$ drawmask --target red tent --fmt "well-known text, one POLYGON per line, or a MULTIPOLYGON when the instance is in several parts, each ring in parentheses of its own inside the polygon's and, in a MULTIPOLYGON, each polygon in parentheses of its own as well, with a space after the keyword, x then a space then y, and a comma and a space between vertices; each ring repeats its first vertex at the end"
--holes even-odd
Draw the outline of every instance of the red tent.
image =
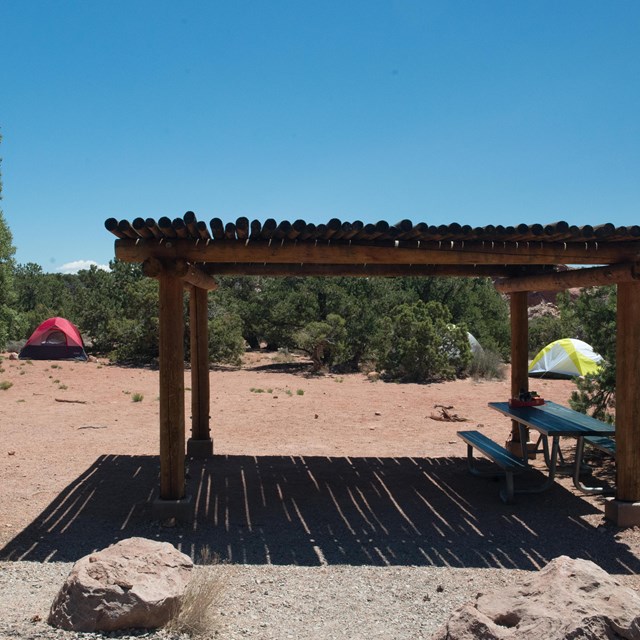
POLYGON ((19 359, 34 359, 55 360, 64 359, 87 360, 82 339, 76 326, 64 318, 56 317, 45 320, 37 327, 20 352, 19 359))

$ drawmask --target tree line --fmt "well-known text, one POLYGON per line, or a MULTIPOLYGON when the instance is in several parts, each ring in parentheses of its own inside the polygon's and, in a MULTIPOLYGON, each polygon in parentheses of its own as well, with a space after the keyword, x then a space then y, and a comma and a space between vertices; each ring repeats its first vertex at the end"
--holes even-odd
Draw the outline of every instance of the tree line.
MULTIPOLYGON (((424 382, 471 374, 478 363, 472 359, 466 332, 471 330, 493 362, 509 358, 508 304, 487 278, 225 277, 218 278, 219 289, 209 296, 209 354, 213 363, 238 364, 246 347, 307 352, 315 369, 328 368, 341 371, 356 371, 362 368, 384 370, 389 379, 424 382)), ((112 260, 109 272, 93 266, 74 275, 47 273, 36 263, 16 264, 10 231, 0 211, 0 349, 10 341, 24 340, 44 319, 58 315, 74 321, 90 344, 89 350, 119 362, 138 364, 154 363, 158 356, 158 282, 143 275, 140 266, 112 260)), ((590 343, 606 360, 599 373, 578 381, 572 402, 575 407, 609 420, 615 399, 615 334, 616 304, 615 286, 584 289, 577 298, 564 294, 557 296, 558 313, 530 320, 530 351, 532 355, 549 342, 564 337, 575 337, 590 343)), ((185 293, 185 352, 188 356, 189 338, 188 298, 185 293)), ((495 365, 480 365, 495 373, 495 365)))
MULTIPOLYGON (((390 380, 425 382, 452 378, 470 373, 497 373, 496 361, 509 357, 508 305, 505 298, 497 294, 489 278, 228 277, 219 277, 219 289, 209 296, 209 352, 212 362, 238 364, 245 347, 303 351, 310 356, 314 369, 329 368, 351 372, 364 368, 383 370, 390 380), (471 331, 484 347, 484 361, 473 360, 466 332, 471 331)), ((117 361, 138 364, 155 362, 158 356, 158 282, 143 276, 140 266, 112 260, 109 272, 93 266, 76 274, 45 273, 37 263, 16 264, 12 234, 0 209, 0 351, 11 341, 24 341, 45 318, 62 315, 76 324, 89 342, 89 350, 117 361)), ((615 334, 616 296, 614 287, 584 289, 576 300, 562 294, 558 300, 559 314, 535 319, 530 324, 530 350, 532 354, 552 340, 572 336, 587 341, 605 358, 606 364, 598 373, 579 380, 571 403, 582 411, 591 409, 597 417, 610 419, 615 400, 615 334)), ((188 358, 188 301, 185 295, 185 352, 188 358)))
MULTIPOLYGON (((355 372, 363 367, 383 369, 390 378, 405 381, 426 381, 452 378, 466 373, 472 359, 466 332, 471 329, 485 349, 507 357, 509 346, 508 307, 488 279, 425 278, 281 277, 225 277, 218 278, 219 288, 209 296, 209 351, 212 362, 237 364, 246 347, 306 352, 315 368, 355 372)), ((143 275, 140 266, 112 260, 109 272, 93 266, 76 274, 45 273, 38 264, 15 264, 11 258, 3 260, 4 292, 0 345, 27 338, 42 320, 56 315, 66 317, 78 326, 95 354, 107 355, 115 361, 138 364, 151 363, 158 358, 158 282, 143 275)), ((189 342, 188 296, 185 292, 185 348, 188 356, 189 342)))

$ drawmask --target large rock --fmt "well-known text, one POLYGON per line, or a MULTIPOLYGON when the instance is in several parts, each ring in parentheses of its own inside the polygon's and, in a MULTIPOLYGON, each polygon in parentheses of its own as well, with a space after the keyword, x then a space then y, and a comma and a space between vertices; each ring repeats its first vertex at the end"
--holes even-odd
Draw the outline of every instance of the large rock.
POLYGON ((191 574, 193 564, 190 558, 176 550, 171 544, 139 538, 129 538, 102 550, 84 557, 75 563, 66 581, 54 601, 48 619, 49 624, 66 630, 85 631, 110 631, 128 628, 156 628, 165 625, 177 608, 191 574))
POLYGON ((478 595, 474 603, 468 603, 456 611, 445 625, 433 636, 432 640, 497 640, 517 638, 523 640, 567 640, 572 639, 591 640, 614 639, 640 640, 640 596, 633 590, 624 586, 591 561, 560 556, 520 585, 506 588, 494 593, 478 595))

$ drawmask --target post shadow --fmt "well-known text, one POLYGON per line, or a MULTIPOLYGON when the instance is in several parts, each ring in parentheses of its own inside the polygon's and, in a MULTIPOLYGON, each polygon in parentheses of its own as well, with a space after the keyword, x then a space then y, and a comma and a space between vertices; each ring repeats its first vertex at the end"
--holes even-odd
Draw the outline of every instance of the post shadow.
POLYGON ((640 561, 626 545, 614 539, 618 529, 611 524, 593 527, 581 517, 600 513, 592 504, 559 485, 542 495, 518 496, 515 505, 503 505, 498 496, 499 484, 468 475, 465 458, 367 458, 303 456, 217 456, 208 460, 190 460, 187 466, 187 493, 192 496, 194 522, 169 526, 151 520, 151 505, 157 494, 159 466, 156 456, 103 455, 54 499, 41 514, 0 551, 2 559, 42 561, 72 561, 127 537, 140 536, 170 542, 197 560, 204 549, 224 561, 247 564, 322 565, 491 567, 535 570, 560 555, 590 559, 614 575, 640 572, 640 561))

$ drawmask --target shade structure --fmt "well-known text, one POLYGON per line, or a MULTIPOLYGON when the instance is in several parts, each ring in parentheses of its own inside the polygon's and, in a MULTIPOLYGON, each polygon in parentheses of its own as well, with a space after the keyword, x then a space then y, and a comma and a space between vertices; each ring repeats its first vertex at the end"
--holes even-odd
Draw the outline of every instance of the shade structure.
POLYGON ((81 335, 76 326, 67 319, 59 317, 54 317, 46 320, 39 325, 29 338, 19 354, 20 359, 69 360, 87 360, 81 335))
MULTIPOLYGON (((195 298, 214 290, 216 276, 309 276, 412 277, 441 276, 502 278, 499 291, 510 294, 511 326, 511 398, 528 389, 528 292, 616 284, 618 293, 616 375, 620 389, 640 388, 640 260, 640 225, 616 226, 611 223, 578 227, 563 221, 547 224, 488 225, 483 227, 456 224, 438 225, 402 220, 396 224, 349 222, 332 219, 324 224, 268 219, 263 222, 242 217, 225 223, 222 219, 198 220, 191 210, 179 218, 136 218, 131 221, 109 218, 104 225, 116 238, 115 255, 119 260, 141 264, 144 275, 160 280, 160 479, 159 513, 166 514, 165 506, 174 509, 174 517, 184 518, 185 499, 184 464, 184 401, 184 374, 184 362, 175 354, 184 331, 182 312, 184 286, 195 298), (567 270, 565 265, 587 265, 584 269, 567 270)), ((627 514, 630 508, 638 525, 640 517, 640 394, 624 393, 616 397, 616 498, 606 516, 620 524, 631 522, 627 514)), ((208 425, 209 395, 195 391, 208 385, 208 368, 192 362, 192 400, 198 404, 192 419, 192 444, 201 445, 212 456, 208 425)), ((518 422, 512 420, 512 451, 520 456, 523 449, 518 422)), ((195 343, 207 341, 206 330, 191 335, 195 343)), ((192 322, 207 307, 196 302, 192 322)))
POLYGON ((577 339, 565 338, 553 342, 544 347, 535 357, 529 367, 529 375, 535 377, 554 377, 569 378, 582 376, 592 373, 596 373, 604 359, 587 343, 577 339))

